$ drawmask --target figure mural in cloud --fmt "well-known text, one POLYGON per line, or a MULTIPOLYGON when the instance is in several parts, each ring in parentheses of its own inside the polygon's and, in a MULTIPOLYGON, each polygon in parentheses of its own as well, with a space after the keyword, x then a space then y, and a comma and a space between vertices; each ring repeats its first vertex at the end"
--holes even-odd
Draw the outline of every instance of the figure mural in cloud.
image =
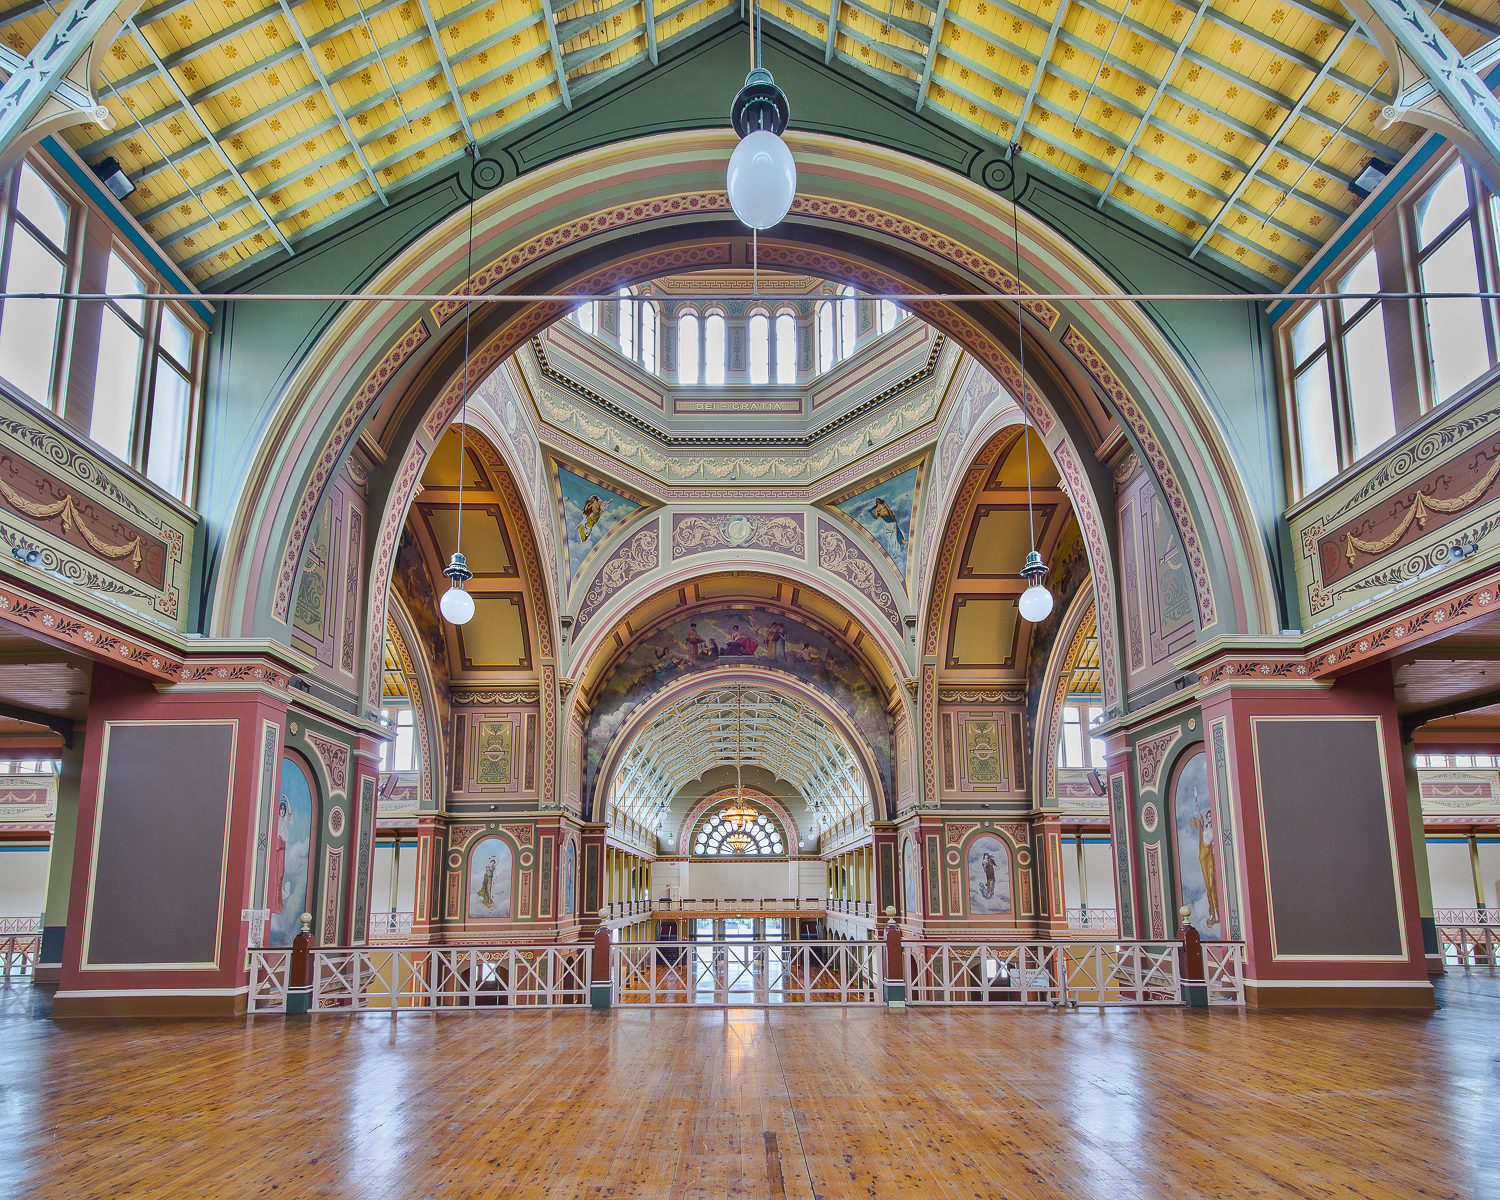
POLYGON ((580 542, 587 542, 594 527, 604 512, 604 506, 600 497, 592 494, 585 502, 582 509, 582 522, 576 526, 580 542))
POLYGON ((498 865, 498 859, 492 856, 488 860, 485 867, 479 891, 479 896, 486 908, 494 908, 493 891, 495 876, 498 865))
POLYGON ((985 852, 982 857, 982 864, 985 880, 980 889, 980 895, 986 899, 992 898, 994 894, 996 877, 996 860, 991 853, 985 852))
POLYGON ((896 539, 898 548, 905 548, 908 539, 900 526, 899 519, 886 500, 884 496, 878 496, 866 515, 885 523, 893 529, 896 539))
POLYGON ((284 906, 283 897, 287 848, 285 836, 285 828, 289 815, 289 808, 286 796, 282 795, 279 801, 276 841, 271 857, 270 872, 268 883, 268 908, 271 913, 282 913, 284 906))
POLYGON ((1197 815, 1190 819, 1190 827, 1196 836, 1198 855, 1206 889, 1208 909, 1207 924, 1215 927, 1219 926, 1220 918, 1218 907, 1216 862, 1214 852, 1214 836, 1211 813, 1205 813, 1201 806, 1198 788, 1194 786, 1193 793, 1194 809, 1197 815))

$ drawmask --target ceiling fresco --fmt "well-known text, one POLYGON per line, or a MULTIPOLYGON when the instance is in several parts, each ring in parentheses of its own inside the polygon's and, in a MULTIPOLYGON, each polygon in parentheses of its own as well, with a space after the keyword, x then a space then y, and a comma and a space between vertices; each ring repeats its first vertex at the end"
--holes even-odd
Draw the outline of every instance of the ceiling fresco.
MULTIPOLYGON (((887 4, 782 0, 765 6, 767 32, 866 75, 916 111, 929 107, 997 147, 1018 141, 1035 161, 1094 190, 1100 205, 1141 216, 1173 243, 1241 264, 1273 284, 1284 283, 1359 203, 1347 186, 1372 156, 1394 162, 1416 138, 1411 126, 1375 127, 1390 82, 1381 52, 1342 8, 1305 0, 892 0, 887 4)), ((538 0, 276 0, 165 0, 142 7, 109 50, 100 96, 118 122, 112 132, 79 125, 64 135, 89 162, 113 154, 138 186, 126 207, 196 284, 248 260, 290 249, 350 212, 387 204, 390 190, 451 166, 468 141, 485 142, 518 123, 554 120, 620 73, 655 65, 663 50, 711 25, 743 21, 742 6, 722 0, 596 0, 555 6, 538 0)), ((1463 54, 1499 33, 1491 7, 1445 2, 1432 15, 1463 54)), ((54 17, 46 0, 22 0, 0 15, 0 38, 16 54, 30 53, 54 17)))

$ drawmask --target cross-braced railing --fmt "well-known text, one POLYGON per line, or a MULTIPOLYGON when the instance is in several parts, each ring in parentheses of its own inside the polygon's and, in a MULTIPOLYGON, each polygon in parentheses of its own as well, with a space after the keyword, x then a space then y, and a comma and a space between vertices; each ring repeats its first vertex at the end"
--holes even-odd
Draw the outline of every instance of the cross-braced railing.
POLYGON ((1490 924, 1478 925, 1463 924, 1455 925, 1441 925, 1437 928, 1445 964, 1455 966, 1482 966, 1493 967, 1500 964, 1496 956, 1500 949, 1500 928, 1490 924))
POLYGON ((33 978, 41 944, 40 934, 12 935, 0 937, 0 975, 5 982, 33 978))
POLYGON ((1182 1005, 1183 999, 1176 944, 1048 942, 978 942, 904 942, 908 1003, 916 1005, 957 1004, 1029 1006, 1076 1005, 1182 1005))
POLYGON ((37 934, 42 931, 41 916, 0 916, 0 936, 37 934))
POLYGON ((1500 927, 1500 909, 1476 908, 1434 909, 1434 921, 1437 926, 1491 926, 1500 927))
POLYGON ((1245 1005, 1244 969, 1245 965, 1244 944, 1236 942, 1202 942, 1205 978, 1209 1005, 1245 1005))
MULTIPOLYGON (((530 947, 375 947, 310 951, 312 1011, 389 1011, 454 1010, 495 1007, 530 1008, 586 1004, 588 997, 591 944, 530 947)), ((290 950, 252 950, 249 1012, 285 1012, 291 956, 290 950)))
POLYGON ((742 1007, 815 1004, 866 1005, 879 1003, 884 946, 876 942, 732 942, 627 943, 613 946, 614 1003, 650 1006, 692 1005, 742 1007))

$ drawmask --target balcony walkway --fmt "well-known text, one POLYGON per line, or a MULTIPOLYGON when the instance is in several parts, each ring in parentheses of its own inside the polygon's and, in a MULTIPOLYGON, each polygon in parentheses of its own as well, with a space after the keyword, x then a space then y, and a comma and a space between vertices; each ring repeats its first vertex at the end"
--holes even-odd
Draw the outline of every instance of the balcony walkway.
POLYGON ((598 1194, 665 1200, 704 1197, 1046 1197, 1269 1196, 1453 1197, 1491 1194, 1500 1173, 1500 1081, 1492 1067, 1500 1015, 1500 976, 1488 969, 1454 973, 1441 982, 1437 1013, 1149 1011, 995 1013, 963 1010, 613 1011, 606 1015, 496 1013, 350 1022, 347 1018, 53 1023, 0 1016, 7 1104, 0 1109, 0 1194, 9 1196, 198 1195, 317 1195, 368 1200, 436 1195, 570 1198, 598 1194))

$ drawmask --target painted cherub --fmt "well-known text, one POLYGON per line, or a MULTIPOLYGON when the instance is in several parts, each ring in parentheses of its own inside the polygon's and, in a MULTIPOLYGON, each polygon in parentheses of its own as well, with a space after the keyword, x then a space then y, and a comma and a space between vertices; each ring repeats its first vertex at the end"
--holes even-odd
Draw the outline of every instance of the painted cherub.
POLYGON ((867 515, 888 524, 894 529, 898 547, 905 547, 907 540, 906 536, 901 529, 897 515, 882 495, 875 500, 871 508, 867 511, 867 515))
POLYGON ((586 501, 582 508, 582 515, 583 519, 577 527, 577 531, 581 542, 587 542, 592 530, 604 513, 604 506, 600 497, 592 494, 586 501))

